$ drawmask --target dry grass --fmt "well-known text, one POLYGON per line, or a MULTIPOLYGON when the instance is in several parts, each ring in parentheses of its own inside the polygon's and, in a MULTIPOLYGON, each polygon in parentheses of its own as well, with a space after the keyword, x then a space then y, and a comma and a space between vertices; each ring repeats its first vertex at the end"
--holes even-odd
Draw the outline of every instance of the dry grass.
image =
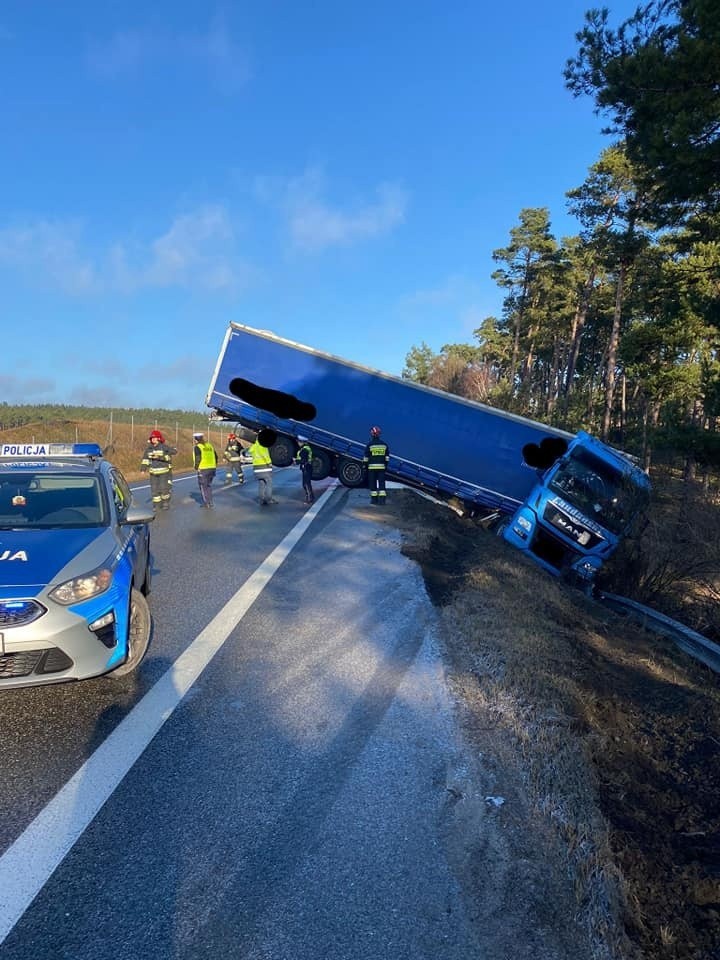
POLYGON ((653 502, 642 535, 626 541, 601 574, 601 586, 608 591, 631 597, 680 620, 711 639, 720 642, 720 508, 716 497, 707 495, 701 485, 684 483, 675 477, 663 475, 654 480, 653 502))
POLYGON ((502 745, 505 763, 517 767, 526 790, 536 808, 555 828, 563 843, 581 917, 591 929, 597 958, 623 957, 624 939, 616 923, 623 907, 623 886, 608 841, 608 826, 597 807, 594 778, 586 758, 587 741, 577 735, 583 721, 576 707, 581 695, 590 711, 592 707, 572 676, 578 653, 571 638, 577 624, 569 622, 572 603, 563 587, 530 569, 520 580, 512 563, 499 561, 469 575, 466 585, 442 611, 445 637, 453 636, 453 646, 465 645, 465 658, 477 681, 473 706, 494 722, 496 735, 492 743, 502 745))
POLYGON ((720 827, 718 760, 720 753, 720 680, 669 643, 621 620, 544 573, 505 544, 472 525, 407 493, 397 508, 407 541, 405 551, 422 565, 429 594, 438 603, 452 682, 465 708, 467 732, 483 754, 498 756, 506 770, 514 770, 539 821, 551 825, 561 846, 563 866, 573 878, 578 909, 599 960, 638 958, 657 960, 708 960, 720 939, 720 883, 713 866, 720 827), (687 837, 693 838, 695 857, 687 858, 687 837))

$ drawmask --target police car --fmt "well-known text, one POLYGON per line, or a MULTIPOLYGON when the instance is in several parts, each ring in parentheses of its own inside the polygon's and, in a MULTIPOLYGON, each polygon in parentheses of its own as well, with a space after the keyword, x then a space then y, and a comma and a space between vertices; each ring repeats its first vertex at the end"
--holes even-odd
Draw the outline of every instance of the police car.
POLYGON ((133 505, 131 490, 119 470, 103 458, 98 444, 39 443, 35 444, 0 444, 0 689, 83 679, 108 673, 117 678, 135 670, 145 654, 150 639, 151 617, 146 597, 150 589, 151 571, 149 522, 154 518, 150 508, 133 505))

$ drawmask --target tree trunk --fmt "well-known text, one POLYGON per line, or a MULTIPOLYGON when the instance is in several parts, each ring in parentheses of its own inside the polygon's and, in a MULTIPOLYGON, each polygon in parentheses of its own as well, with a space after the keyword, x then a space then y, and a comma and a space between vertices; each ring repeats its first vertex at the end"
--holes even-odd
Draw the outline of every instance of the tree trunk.
POLYGON ((648 419, 648 407, 647 400, 644 399, 642 413, 642 450, 643 468, 647 474, 650 468, 651 456, 651 450, 649 442, 648 419))
POLYGON ((601 440, 607 441, 610 429, 614 400, 617 355, 620 335, 620 328, 623 300, 624 284, 627 267, 626 262, 622 260, 618 276, 612 327, 608 349, 608 355, 606 373, 604 410, 601 429, 601 440))
POLYGON ((583 332, 589 308, 591 296, 594 286, 597 271, 594 265, 584 285, 582 296, 574 317, 571 331, 572 341, 570 356, 566 372, 565 387, 565 396, 569 397, 573 390, 574 384, 574 377, 577 366, 583 332))
POLYGON ((553 357, 552 364, 549 376, 549 381, 547 393, 546 410, 549 421, 553 423, 553 416, 560 393, 561 368, 562 364, 561 357, 561 347, 558 336, 555 336, 553 346, 553 357))

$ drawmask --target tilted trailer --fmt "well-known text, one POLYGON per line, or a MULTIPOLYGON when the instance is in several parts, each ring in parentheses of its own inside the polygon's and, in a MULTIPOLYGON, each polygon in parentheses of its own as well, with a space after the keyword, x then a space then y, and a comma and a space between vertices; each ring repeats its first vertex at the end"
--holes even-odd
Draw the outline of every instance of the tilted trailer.
POLYGON ((289 466, 299 446, 298 437, 306 438, 313 448, 313 479, 335 476, 346 487, 363 487, 367 482, 362 460, 371 424, 380 425, 391 452, 386 477, 438 497, 460 501, 468 513, 497 513, 505 539, 554 574, 572 573, 588 583, 644 511, 649 495, 649 478, 628 457, 583 431, 575 434, 381 372, 241 324, 229 324, 205 402, 217 418, 233 421, 252 431, 269 430, 271 459, 277 467, 289 466))

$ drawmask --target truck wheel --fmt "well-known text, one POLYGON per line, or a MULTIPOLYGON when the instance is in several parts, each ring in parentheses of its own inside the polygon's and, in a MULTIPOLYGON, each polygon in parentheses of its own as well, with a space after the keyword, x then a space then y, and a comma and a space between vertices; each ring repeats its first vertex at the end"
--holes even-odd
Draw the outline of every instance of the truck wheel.
POLYGON ((287 467, 292 463, 296 450, 296 445, 293 439, 280 433, 270 449, 270 454, 273 465, 280 467, 287 467))
POLYGON ((321 480, 326 478, 330 472, 330 458, 326 452, 322 450, 313 451, 312 468, 312 480, 321 480))
POLYGON ((124 677, 131 673, 139 666, 147 651, 151 634, 152 619, 148 602, 140 591, 133 588, 131 592, 128 637, 128 655, 126 661, 110 672, 107 676, 111 679, 124 677))
POLYGON ((352 488, 357 488, 365 486, 365 478, 363 466, 360 462, 346 457, 341 457, 338 462, 337 469, 337 475, 341 483, 347 487, 352 488))

